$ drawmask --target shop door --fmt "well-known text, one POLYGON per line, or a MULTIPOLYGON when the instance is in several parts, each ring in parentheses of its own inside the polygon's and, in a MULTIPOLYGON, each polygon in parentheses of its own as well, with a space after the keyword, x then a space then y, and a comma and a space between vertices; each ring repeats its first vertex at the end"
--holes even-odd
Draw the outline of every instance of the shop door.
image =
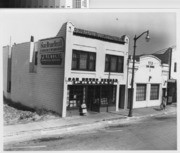
POLYGON ((88 110, 96 112, 99 112, 100 108, 100 86, 88 86, 88 91, 87 95, 88 93, 87 97, 88 95, 87 99, 87 103, 88 101, 87 106, 88 110))
POLYGON ((125 85, 120 85, 119 98, 119 108, 123 109, 124 108, 125 94, 125 85))

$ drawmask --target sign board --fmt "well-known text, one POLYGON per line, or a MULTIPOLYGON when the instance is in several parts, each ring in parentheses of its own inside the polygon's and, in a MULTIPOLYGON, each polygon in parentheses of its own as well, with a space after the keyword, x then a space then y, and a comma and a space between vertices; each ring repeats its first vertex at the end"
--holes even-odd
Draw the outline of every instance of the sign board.
POLYGON ((61 66, 63 64, 64 54, 64 41, 62 37, 53 37, 55 38, 51 38, 40 40, 40 61, 41 65, 48 65, 52 66, 56 65, 61 66))

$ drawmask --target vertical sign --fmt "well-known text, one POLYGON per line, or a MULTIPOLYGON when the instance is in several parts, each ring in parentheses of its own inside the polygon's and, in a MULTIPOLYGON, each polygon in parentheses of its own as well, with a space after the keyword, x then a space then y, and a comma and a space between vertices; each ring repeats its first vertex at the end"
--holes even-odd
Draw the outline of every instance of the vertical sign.
POLYGON ((55 65, 62 66, 64 57, 64 43, 63 38, 59 37, 53 37, 55 38, 44 39, 40 41, 40 61, 41 65, 46 65, 53 66, 55 65))

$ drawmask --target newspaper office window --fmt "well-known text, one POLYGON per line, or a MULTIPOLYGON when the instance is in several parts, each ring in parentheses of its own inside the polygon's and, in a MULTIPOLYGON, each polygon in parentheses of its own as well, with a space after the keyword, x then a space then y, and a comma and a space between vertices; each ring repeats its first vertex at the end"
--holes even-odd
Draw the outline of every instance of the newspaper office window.
POLYGON ((72 61, 72 70, 80 70, 91 71, 95 71, 96 55, 96 53, 94 53, 82 51, 73 50, 72 61))
POLYGON ((146 84, 137 84, 136 93, 136 101, 142 101, 146 100, 146 84))
POLYGON ((158 100, 159 98, 159 85, 157 84, 152 84, 151 87, 151 91, 150 100, 158 100))
POLYGON ((105 72, 110 72, 108 71, 113 72, 123 73, 124 57, 120 56, 110 55, 107 54, 105 58, 105 72))

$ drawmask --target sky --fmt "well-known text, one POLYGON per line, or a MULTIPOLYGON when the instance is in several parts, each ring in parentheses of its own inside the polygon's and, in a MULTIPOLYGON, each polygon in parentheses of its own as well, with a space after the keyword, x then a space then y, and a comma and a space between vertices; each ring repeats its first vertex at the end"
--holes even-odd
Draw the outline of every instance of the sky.
POLYGON ((33 35, 36 41, 40 39, 56 36, 63 23, 70 21, 78 28, 84 29, 101 33, 120 37, 123 35, 127 35, 130 40, 130 53, 132 53, 133 47, 133 39, 135 35, 137 36, 148 29, 150 33, 150 41, 148 42, 145 41, 145 35, 138 39, 137 44, 137 54, 147 54, 155 52, 162 49, 170 47, 176 45, 176 12, 159 12, 155 11, 151 12, 143 11, 138 12, 137 10, 133 11, 111 10, 90 10, 86 11, 76 10, 71 11, 69 10, 37 10, 39 11, 31 10, 1 10, 1 14, 0 18, 1 23, 0 27, 1 33, 1 42, 3 46, 10 44, 10 36, 12 44, 26 42, 30 40, 30 36, 33 35))

